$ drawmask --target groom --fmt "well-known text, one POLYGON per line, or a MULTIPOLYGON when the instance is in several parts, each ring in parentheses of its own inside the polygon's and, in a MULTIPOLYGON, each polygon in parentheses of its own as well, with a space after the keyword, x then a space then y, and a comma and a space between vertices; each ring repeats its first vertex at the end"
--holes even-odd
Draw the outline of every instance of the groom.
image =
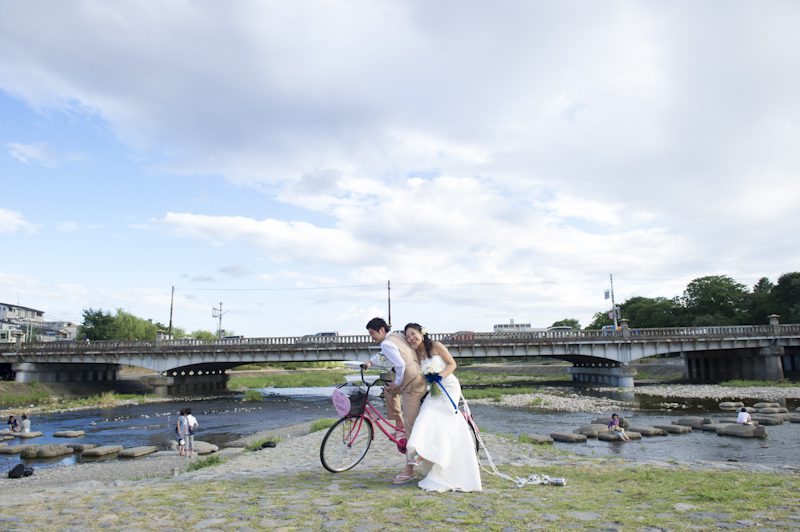
MULTIPOLYGON (((380 355, 385 356, 391 363, 395 372, 395 381, 384 388, 384 396, 388 418, 399 426, 404 427, 406 438, 410 437, 413 425, 419 413, 422 398, 426 392, 427 384, 421 373, 420 364, 416 353, 401 334, 390 332, 389 326, 382 318, 376 317, 369 321, 366 327, 372 340, 380 345, 380 352, 363 365, 365 369, 376 363, 380 355)), ((402 483, 413 479, 413 470, 407 465, 403 471, 395 477, 394 483, 402 483)))

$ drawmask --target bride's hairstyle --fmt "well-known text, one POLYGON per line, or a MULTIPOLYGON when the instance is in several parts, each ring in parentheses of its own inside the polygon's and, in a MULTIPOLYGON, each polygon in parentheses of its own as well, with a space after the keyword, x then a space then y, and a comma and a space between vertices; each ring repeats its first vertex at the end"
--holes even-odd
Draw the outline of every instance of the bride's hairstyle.
POLYGON ((422 326, 417 323, 412 323, 407 324, 404 328, 404 334, 410 327, 416 330, 423 336, 423 343, 425 347, 426 353, 428 357, 431 357, 432 341, 427 333, 422 326))

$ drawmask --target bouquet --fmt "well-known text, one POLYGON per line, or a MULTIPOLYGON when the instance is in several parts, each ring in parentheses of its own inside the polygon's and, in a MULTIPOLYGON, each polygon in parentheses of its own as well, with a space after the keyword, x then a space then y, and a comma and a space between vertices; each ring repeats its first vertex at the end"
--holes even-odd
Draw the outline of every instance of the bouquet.
POLYGON ((438 357, 425 359, 422 363, 421 367, 423 375, 427 382, 431 384, 431 396, 435 397, 440 395, 442 391, 441 384, 442 377, 438 374, 445 370, 445 365, 441 358, 437 356, 438 357))

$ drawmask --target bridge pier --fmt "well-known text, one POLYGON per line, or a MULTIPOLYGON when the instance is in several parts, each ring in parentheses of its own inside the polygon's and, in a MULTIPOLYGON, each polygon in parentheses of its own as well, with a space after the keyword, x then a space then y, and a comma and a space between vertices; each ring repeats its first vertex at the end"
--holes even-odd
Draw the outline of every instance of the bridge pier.
POLYGON ((637 373, 636 369, 624 366, 603 366, 587 364, 575 364, 572 368, 567 368, 572 377, 573 382, 584 384, 601 384, 606 386, 622 388, 634 388, 634 377, 637 373))
POLYGON ((117 380, 120 364, 109 364, 103 363, 91 364, 47 363, 30 363, 26 362, 12 364, 12 370, 15 374, 15 381, 25 383, 39 382, 44 383, 53 383, 108 382, 117 380))
POLYGON ((685 352, 685 360, 688 378, 690 382, 699 383, 715 383, 738 379, 747 380, 780 381, 784 378, 782 359, 784 348, 779 346, 769 346, 760 348, 721 350, 714 350, 690 352, 685 352))
POLYGON ((151 376, 146 378, 147 385, 151 386, 154 394, 162 397, 177 396, 208 395, 218 395, 226 392, 229 375, 223 370, 210 370, 208 371, 170 371, 163 375, 151 376))

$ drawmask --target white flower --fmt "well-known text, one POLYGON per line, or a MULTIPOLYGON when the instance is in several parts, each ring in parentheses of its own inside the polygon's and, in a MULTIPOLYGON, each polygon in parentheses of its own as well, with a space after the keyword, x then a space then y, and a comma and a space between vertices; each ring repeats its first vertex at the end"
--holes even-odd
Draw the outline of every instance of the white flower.
POLYGON ((441 358, 437 356, 437 357, 430 358, 423 360, 421 365, 422 373, 426 375, 429 374, 436 374, 440 373, 444 370, 446 366, 441 358))

